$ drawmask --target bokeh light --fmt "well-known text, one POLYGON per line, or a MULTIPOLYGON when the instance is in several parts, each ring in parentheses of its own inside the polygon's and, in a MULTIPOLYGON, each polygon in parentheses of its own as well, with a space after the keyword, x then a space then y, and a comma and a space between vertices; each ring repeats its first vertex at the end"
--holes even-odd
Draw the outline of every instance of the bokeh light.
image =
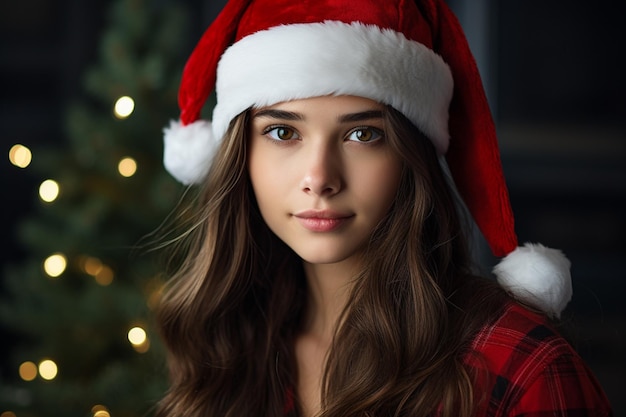
POLYGON ((80 261, 80 266, 85 273, 93 277, 98 284, 103 286, 107 286, 111 284, 114 278, 114 273, 111 267, 103 264, 101 260, 95 257, 89 256, 83 256, 80 261))
POLYGON ((135 350, 140 353, 144 353, 148 351, 150 346, 150 342, 144 329, 140 327, 134 327, 128 331, 128 339, 135 350))
POLYGON ((17 145, 12 146, 9 152, 9 159, 12 164, 20 168, 26 168, 30 163, 32 159, 32 154, 29 148, 25 146, 20 144, 15 144, 17 145))
POLYGON ((58 197, 60 189, 59 184, 53 180, 49 179, 42 182, 39 188, 39 194, 41 199, 46 202, 53 202, 58 197))
POLYGON ((62 253, 57 253, 50 256, 44 261, 43 266, 45 273, 51 277, 55 278, 61 275, 65 270, 67 266, 67 258, 62 253))
POLYGON ((134 110, 135 105, 134 101, 131 97, 125 96, 121 96, 116 102, 114 106, 114 115, 119 119, 124 119, 130 116, 134 110))
POLYGON ((121 175, 125 177, 131 177, 136 173, 137 169, 137 163, 132 157, 126 157, 119 161, 118 170, 121 175))
POLYGON ((28 361, 21 364, 19 368, 19 372, 20 378, 26 381, 33 381, 36 377, 38 372, 36 364, 30 361, 28 361))
POLYGON ((134 327, 128 331, 128 339, 132 345, 140 345, 144 343, 147 339, 147 335, 144 329, 140 327, 134 327))
POLYGON ((101 269, 94 277, 97 283, 102 286, 107 286, 111 284, 113 280, 114 276, 114 272, 113 271, 109 266, 105 265, 103 265, 101 269))
POLYGON ((0 413, 0 417, 17 417, 15 413, 11 411, 6 411, 1 414, 0 413))
POLYGON ((93 417, 110 417, 110 415, 109 411, 106 406, 100 405, 95 405, 91 410, 93 414, 93 417))
POLYGON ((53 380, 57 376, 58 372, 58 368, 56 363, 49 359, 47 359, 40 362, 38 369, 39 369, 39 373, 43 379, 48 380, 53 380))
POLYGON ((95 277, 102 269, 103 265, 99 258, 89 256, 85 256, 82 260, 82 267, 85 273, 95 277))

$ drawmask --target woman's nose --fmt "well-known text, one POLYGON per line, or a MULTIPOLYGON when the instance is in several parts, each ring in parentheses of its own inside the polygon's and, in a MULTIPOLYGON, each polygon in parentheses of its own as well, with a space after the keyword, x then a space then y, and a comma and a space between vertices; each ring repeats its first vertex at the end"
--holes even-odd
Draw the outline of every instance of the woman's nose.
POLYGON ((328 144, 321 144, 317 145, 312 145, 304 150, 304 157, 302 161, 303 175, 301 181, 301 188, 303 192, 314 195, 328 197, 338 193, 343 188, 342 166, 340 150, 328 144))

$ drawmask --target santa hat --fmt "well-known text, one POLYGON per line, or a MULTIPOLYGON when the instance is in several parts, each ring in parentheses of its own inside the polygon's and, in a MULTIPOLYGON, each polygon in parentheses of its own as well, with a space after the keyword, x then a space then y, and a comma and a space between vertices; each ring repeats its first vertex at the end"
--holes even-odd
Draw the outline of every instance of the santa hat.
POLYGON ((572 292, 568 261, 561 252, 538 245, 518 246, 508 194, 502 170, 495 128, 477 68, 460 25, 443 0, 319 0, 312 2, 285 0, 230 0, 221 13, 204 34, 186 64, 179 92, 180 118, 165 129, 165 166, 172 175, 184 184, 200 183, 209 170, 212 158, 233 118, 250 107, 260 107, 294 99, 330 95, 356 95, 390 105, 402 113, 431 140, 439 154, 445 156, 457 189, 495 256, 506 256, 494 270, 500 284, 520 300, 557 317, 570 300, 572 292), (200 112, 213 89, 218 97, 211 122, 200 119, 200 112))

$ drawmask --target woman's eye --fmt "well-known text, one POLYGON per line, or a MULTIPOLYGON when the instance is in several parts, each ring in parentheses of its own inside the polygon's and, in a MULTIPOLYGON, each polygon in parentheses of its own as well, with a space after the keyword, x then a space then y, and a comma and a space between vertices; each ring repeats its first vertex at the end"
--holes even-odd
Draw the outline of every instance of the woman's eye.
POLYGON ((298 139, 299 137, 295 130, 291 128, 283 126, 276 127, 272 127, 267 129, 264 133, 273 139, 283 141, 295 139, 298 139))
POLYGON ((361 128, 357 128, 351 131, 348 137, 349 140, 359 142, 372 142, 380 139, 383 137, 383 133, 381 130, 370 127, 365 127, 361 128))

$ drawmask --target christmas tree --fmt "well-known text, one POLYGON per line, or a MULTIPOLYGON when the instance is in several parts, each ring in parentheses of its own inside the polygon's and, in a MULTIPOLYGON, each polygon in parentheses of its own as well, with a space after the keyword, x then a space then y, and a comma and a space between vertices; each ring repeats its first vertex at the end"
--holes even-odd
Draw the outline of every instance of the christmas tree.
POLYGON ((19 225, 19 238, 29 254, 26 260, 6 267, 3 272, 4 295, 0 302, 0 323, 17 337, 11 343, 9 363, 15 370, 15 377, 0 381, 0 415, 24 417, 65 416, 143 416, 149 413, 166 388, 164 354, 152 322, 152 310, 163 282, 161 267, 156 254, 146 249, 147 238, 169 214, 184 191, 162 168, 162 126, 177 113, 176 96, 183 63, 190 49, 189 18, 182 4, 171 1, 119 0, 112 3, 107 28, 102 37, 98 64, 84 75, 85 97, 66 110, 66 142, 56 149, 33 149, 32 173, 41 178, 41 205, 19 225))

